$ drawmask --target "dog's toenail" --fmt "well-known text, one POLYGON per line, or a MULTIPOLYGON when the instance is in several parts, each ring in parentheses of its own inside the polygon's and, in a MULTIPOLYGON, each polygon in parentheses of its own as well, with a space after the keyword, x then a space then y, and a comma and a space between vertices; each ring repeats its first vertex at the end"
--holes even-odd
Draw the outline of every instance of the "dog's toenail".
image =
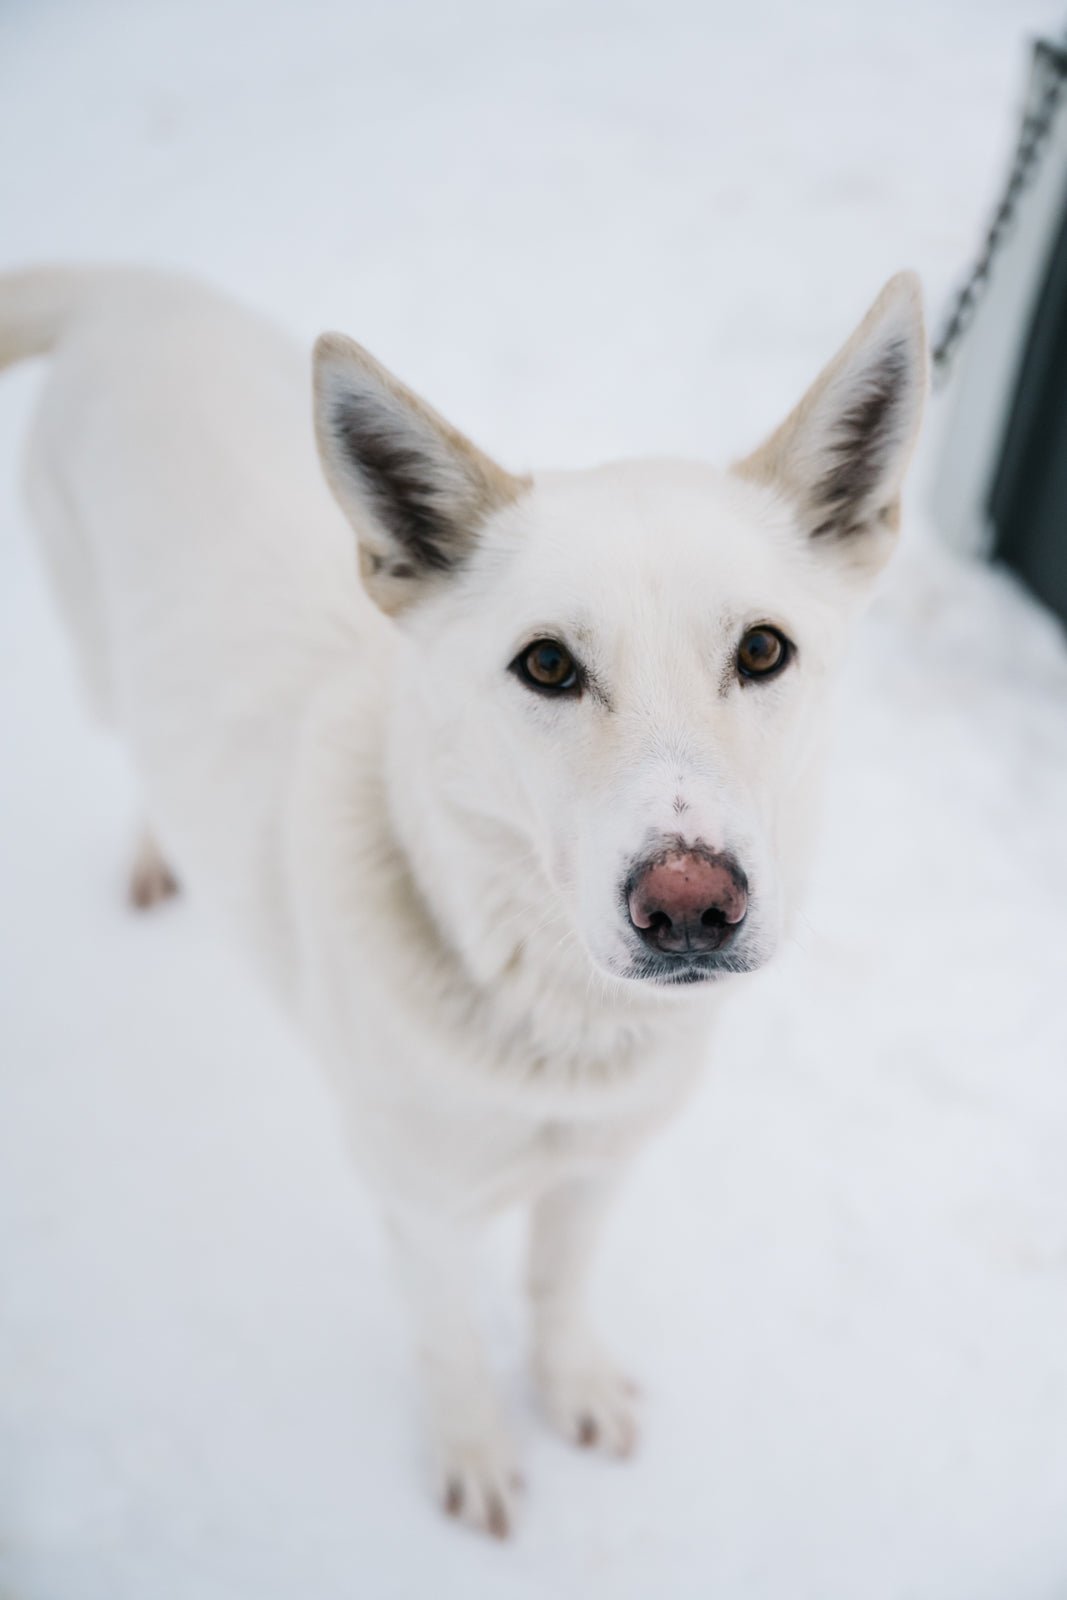
POLYGON ((458 1516, 462 1511, 464 1496, 462 1483, 456 1479, 450 1479, 447 1484, 444 1505, 445 1512, 452 1516, 458 1516))
POLYGON ((488 1499, 488 1529, 492 1536, 502 1540, 507 1538, 509 1534, 509 1523, 506 1510, 503 1502, 497 1495, 490 1495, 488 1499))

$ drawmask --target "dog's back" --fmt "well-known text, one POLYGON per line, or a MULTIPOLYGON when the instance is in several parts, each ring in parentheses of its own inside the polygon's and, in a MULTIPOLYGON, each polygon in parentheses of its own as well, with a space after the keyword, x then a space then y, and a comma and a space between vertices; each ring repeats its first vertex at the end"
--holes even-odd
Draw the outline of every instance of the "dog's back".
POLYGON ((93 710, 120 731, 134 754, 156 825, 178 842, 183 866, 256 901, 264 830, 274 828, 303 709, 318 680, 342 657, 358 652, 361 634, 382 626, 358 585, 351 535, 322 482, 311 429, 308 367, 299 350, 261 320, 190 281, 147 272, 44 269, 0 278, 0 361, 48 353, 54 358, 28 453, 27 491, 52 582, 66 619, 93 710))

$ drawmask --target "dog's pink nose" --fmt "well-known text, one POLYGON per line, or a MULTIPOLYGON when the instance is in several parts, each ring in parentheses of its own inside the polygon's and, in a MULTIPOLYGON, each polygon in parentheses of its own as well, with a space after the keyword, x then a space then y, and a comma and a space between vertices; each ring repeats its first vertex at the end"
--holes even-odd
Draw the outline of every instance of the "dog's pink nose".
POLYGON ((729 857, 681 850, 654 859, 641 868, 628 893, 629 918, 647 946, 668 954, 698 953, 718 950, 729 941, 746 914, 748 901, 747 882, 739 867, 729 857))

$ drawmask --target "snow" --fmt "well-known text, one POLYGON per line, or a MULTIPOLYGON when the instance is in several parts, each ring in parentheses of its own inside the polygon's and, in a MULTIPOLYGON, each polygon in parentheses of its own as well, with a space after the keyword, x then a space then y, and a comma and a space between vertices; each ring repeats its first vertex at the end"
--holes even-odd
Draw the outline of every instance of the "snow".
MULTIPOLYGON (((84 720, 17 492, 17 457, 38 375, 26 367, 0 384, 0 1263, 0 1592, 6 1600, 278 1600, 449 1596, 809 1600, 1050 1600, 1067 1592, 1067 714, 1067 656, 1061 631, 1003 575, 955 564, 926 532, 916 494, 904 553, 857 647, 845 687, 824 847, 804 935, 778 968, 738 995, 701 1097, 636 1171, 597 1280, 602 1316, 648 1391, 644 1451, 624 1467, 570 1453, 539 1424, 524 1375, 512 1227, 494 1242, 486 1313, 527 1452, 530 1499, 517 1541, 498 1548, 446 1524, 425 1498, 407 1342, 373 1215, 314 1067, 191 902, 136 920, 120 902, 137 798, 120 754, 84 720)), ((721 5, 647 4, 255 4, 250 0, 69 4, 9 5, 0 20, 0 212, 5 259, 126 257, 197 268, 310 336, 327 324, 350 330, 509 465, 561 464, 656 450, 724 458, 774 423, 892 269, 918 266, 936 312, 971 250, 1006 160, 1025 71, 1025 33, 1060 25, 1059 8, 1029 0, 721 5)))

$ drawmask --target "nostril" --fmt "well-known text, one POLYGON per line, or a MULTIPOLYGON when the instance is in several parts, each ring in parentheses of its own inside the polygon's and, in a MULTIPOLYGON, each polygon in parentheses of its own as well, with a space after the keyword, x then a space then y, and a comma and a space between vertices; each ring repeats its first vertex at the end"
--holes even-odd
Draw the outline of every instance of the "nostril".
POLYGON ((700 919, 703 927, 710 929, 721 929, 726 926, 728 920, 724 911, 717 907, 711 907, 704 911, 700 919))
POLYGON ((648 925, 648 930, 654 934, 669 934, 673 926, 671 918, 664 911, 658 910, 650 914, 648 925))

